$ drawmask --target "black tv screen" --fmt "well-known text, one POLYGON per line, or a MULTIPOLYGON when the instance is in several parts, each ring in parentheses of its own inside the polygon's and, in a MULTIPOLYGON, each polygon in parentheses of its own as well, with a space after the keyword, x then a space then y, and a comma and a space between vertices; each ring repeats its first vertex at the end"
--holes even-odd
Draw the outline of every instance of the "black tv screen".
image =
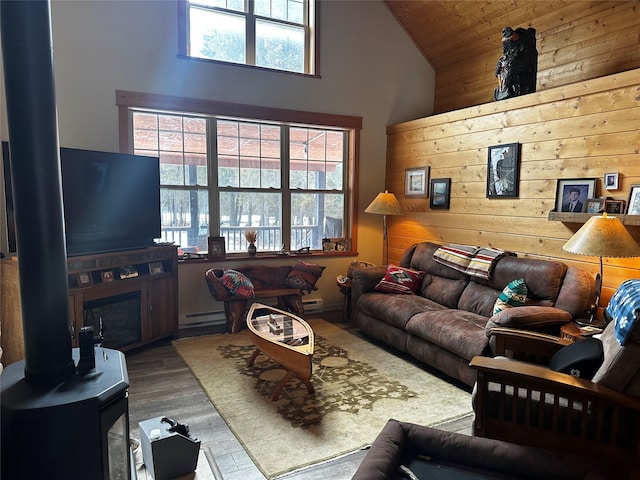
MULTIPOLYGON (((154 244, 154 239, 161 238, 159 158, 154 157, 66 148, 60 149, 67 254, 71 256, 145 247, 154 244)), ((4 141, 5 167, 9 149, 4 141)))

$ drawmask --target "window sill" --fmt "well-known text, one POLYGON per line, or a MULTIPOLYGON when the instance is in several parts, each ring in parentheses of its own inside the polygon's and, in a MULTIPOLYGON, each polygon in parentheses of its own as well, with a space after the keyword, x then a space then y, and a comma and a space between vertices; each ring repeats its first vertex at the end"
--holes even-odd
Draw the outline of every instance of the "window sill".
POLYGON ((227 254, 224 259, 208 259, 206 254, 186 254, 179 257, 178 262, 181 263, 218 263, 230 261, 237 261, 274 260, 286 258, 294 258, 297 260, 303 260, 307 258, 345 257, 353 257, 358 255, 358 252, 344 251, 326 252, 314 251, 308 254, 291 253, 283 255, 272 252, 259 252, 254 256, 250 256, 245 253, 239 253, 227 254))

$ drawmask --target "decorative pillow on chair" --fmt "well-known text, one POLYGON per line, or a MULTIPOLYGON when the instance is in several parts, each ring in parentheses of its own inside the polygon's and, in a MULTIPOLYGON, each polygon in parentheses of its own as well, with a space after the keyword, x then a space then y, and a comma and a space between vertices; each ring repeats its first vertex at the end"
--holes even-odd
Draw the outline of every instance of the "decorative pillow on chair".
POLYGON ((509 308, 521 306, 525 304, 526 298, 528 293, 528 289, 523 279, 518 279, 511 282, 506 286, 497 299, 494 305, 493 313, 494 315, 509 308))
POLYGON ((292 269, 289 273, 286 279, 286 284, 291 287, 296 288, 310 292, 317 289, 316 284, 317 280, 321 277, 323 271, 326 267, 298 260, 297 264, 292 269))
POLYGON ((247 298, 254 297, 255 293, 254 287, 250 279, 240 272, 232 269, 224 269, 222 275, 219 279, 223 286, 228 290, 231 295, 247 298))
POLYGON ((386 293, 391 293, 414 294, 420 286, 426 272, 392 265, 388 265, 384 278, 375 286, 375 290, 386 293))

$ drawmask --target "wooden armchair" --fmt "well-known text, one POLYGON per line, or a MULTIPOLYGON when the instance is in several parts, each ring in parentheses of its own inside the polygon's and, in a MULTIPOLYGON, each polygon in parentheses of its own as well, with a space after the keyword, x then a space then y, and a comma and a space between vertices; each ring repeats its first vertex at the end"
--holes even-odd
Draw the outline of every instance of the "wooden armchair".
POLYGON ((631 341, 623 347, 617 343, 613 322, 603 331, 604 362, 591 381, 552 371, 543 365, 556 351, 568 342, 563 339, 542 334, 501 328, 491 331, 496 337, 496 347, 503 356, 493 358, 473 357, 470 366, 477 370, 477 380, 473 396, 474 420, 473 435, 594 458, 606 463, 631 469, 640 463, 640 341, 631 341))

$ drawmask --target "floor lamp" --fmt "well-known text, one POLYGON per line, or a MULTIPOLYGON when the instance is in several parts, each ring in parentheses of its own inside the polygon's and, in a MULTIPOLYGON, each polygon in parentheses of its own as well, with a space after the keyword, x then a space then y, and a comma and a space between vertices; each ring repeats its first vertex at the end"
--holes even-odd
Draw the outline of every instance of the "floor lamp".
POLYGON ((600 216, 593 216, 566 242, 562 249, 571 253, 599 257, 600 263, 600 271, 596 278, 596 300, 588 323, 594 326, 594 320, 601 296, 603 271, 603 257, 616 258, 640 256, 640 247, 632 237, 622 223, 617 217, 608 217, 605 212, 600 216))
POLYGON ((386 190, 383 193, 379 193, 364 211, 368 213, 383 215, 383 238, 385 243, 386 257, 386 264, 389 264, 389 259, 388 236, 386 219, 387 215, 401 215, 402 211, 398 201, 394 194, 386 190))

